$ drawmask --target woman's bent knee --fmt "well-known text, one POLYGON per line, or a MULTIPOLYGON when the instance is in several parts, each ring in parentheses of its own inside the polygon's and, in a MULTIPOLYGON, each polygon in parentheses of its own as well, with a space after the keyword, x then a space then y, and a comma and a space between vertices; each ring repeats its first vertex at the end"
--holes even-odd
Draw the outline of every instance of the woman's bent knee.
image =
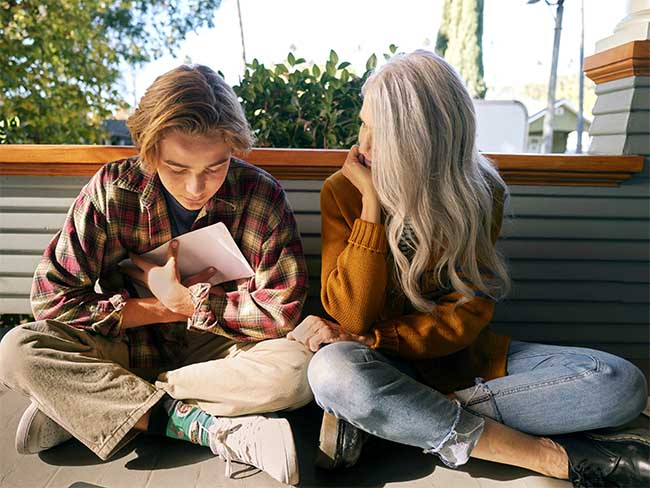
POLYGON ((619 404, 614 413, 613 420, 615 426, 622 425, 634 420, 645 408, 648 396, 647 380, 641 370, 629 361, 619 358, 619 361, 613 367, 615 372, 617 387, 617 395, 619 398, 619 404))
POLYGON ((601 363, 599 388, 603 398, 602 404, 603 410, 603 426, 612 427, 623 425, 635 419, 642 411, 646 404, 648 392, 646 379, 640 369, 630 362, 617 356, 609 354, 599 359, 601 363))
POLYGON ((328 345, 319 350, 312 359, 309 366, 308 375, 309 383, 316 399, 319 404, 329 403, 330 399, 341 398, 342 395, 348 397, 360 391, 358 383, 364 382, 358 366, 365 361, 363 355, 367 347, 354 342, 340 342, 328 345))

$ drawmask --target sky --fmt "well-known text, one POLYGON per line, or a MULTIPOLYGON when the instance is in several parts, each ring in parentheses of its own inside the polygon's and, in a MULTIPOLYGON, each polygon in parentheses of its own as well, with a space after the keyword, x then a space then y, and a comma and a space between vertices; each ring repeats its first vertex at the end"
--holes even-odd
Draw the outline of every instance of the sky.
MULTIPOLYGON (((375 52, 381 61, 390 44, 396 44, 400 51, 408 52, 420 48, 433 50, 442 12, 442 0, 402 0, 398 2, 381 0, 240 0, 242 14, 247 60, 255 58, 268 65, 284 61, 292 48, 297 56, 319 64, 325 63, 331 48, 338 53, 340 61, 349 61, 358 72, 364 72, 366 59, 375 52)), ((487 87, 510 86, 531 82, 544 83, 548 81, 552 53, 555 7, 548 7, 544 1, 529 5, 523 0, 484 0, 484 14, 483 59, 487 87)), ((227 83, 236 84, 244 70, 236 0, 224 0, 215 14, 214 27, 190 34, 174 56, 168 55, 126 75, 125 82, 129 103, 134 103, 157 76, 187 60, 207 65, 224 73, 227 83)), ((616 24, 625 16, 625 0, 584 0, 585 20, 585 56, 594 54, 596 41, 613 34, 616 24)), ((580 22, 580 0, 566 0, 565 5, 558 71, 560 75, 577 73, 579 68, 580 22)))

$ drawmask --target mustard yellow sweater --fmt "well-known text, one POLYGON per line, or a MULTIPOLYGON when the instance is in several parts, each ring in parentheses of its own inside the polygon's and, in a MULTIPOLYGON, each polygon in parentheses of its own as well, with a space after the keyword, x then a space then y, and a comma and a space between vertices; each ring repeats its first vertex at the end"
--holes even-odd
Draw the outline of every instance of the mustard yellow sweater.
MULTIPOLYGON (((436 300, 436 309, 432 314, 415 311, 394 281, 388 266, 388 248, 384 225, 361 220, 362 202, 360 192, 338 171, 325 181, 321 194, 322 238, 321 300, 327 313, 344 328, 354 334, 374 333, 376 340, 375 348, 387 354, 411 360, 424 382, 443 393, 447 393, 471 386, 475 377, 483 377, 486 381, 505 375, 509 338, 495 334, 488 327, 493 315, 494 303, 490 298, 479 296, 464 304, 456 305, 462 296, 456 292, 444 294, 436 300)), ((495 202, 493 237, 494 242, 500 232, 502 216, 502 202, 495 202)), ((433 281, 424 278, 422 292, 427 295, 437 293, 433 281)))

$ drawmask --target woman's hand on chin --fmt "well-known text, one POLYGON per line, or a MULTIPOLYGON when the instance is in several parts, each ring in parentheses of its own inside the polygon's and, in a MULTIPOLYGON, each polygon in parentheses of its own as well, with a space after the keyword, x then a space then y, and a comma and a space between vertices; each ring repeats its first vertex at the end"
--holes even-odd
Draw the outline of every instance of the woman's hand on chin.
POLYGON ((287 339, 296 341, 308 347, 311 351, 316 352, 324 345, 335 342, 348 341, 354 341, 371 347, 375 341, 374 335, 357 335, 346 332, 340 325, 317 316, 310 315, 305 318, 296 328, 287 335, 287 339))
POLYGON ((358 145, 354 145, 350 150, 342 167, 342 173, 359 191, 363 197, 376 197, 376 194, 372 179, 371 169, 362 163, 363 157, 360 153, 358 145))

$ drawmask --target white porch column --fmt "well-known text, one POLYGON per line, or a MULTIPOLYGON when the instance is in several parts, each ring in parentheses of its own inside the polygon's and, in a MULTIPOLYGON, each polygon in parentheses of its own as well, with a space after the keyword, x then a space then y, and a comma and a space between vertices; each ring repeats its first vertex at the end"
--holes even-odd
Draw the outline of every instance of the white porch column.
POLYGON ((604 51, 631 41, 640 40, 646 40, 650 39, 650 0, 626 0, 626 15, 619 23, 616 27, 613 35, 601 40, 596 43, 596 53, 604 51))
MULTIPOLYGON (((589 152, 599 154, 635 154, 650 157, 650 0, 627 0, 626 15, 616 27, 614 34, 598 42, 595 54, 585 59, 585 74, 596 83, 597 100, 593 110, 594 119, 590 131, 592 140, 589 152)), ((640 176, 648 178, 649 173, 648 164, 640 176)))

